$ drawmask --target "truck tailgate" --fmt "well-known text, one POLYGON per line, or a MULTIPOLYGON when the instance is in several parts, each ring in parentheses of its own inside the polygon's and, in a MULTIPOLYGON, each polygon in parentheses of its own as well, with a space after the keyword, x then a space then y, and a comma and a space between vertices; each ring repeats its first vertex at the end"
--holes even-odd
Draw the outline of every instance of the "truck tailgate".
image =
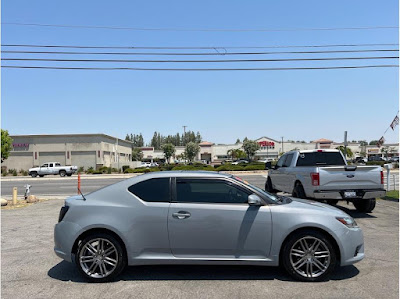
POLYGON ((381 167, 377 166, 357 166, 355 170, 349 171, 350 170, 345 170, 345 166, 333 166, 329 167, 319 167, 320 183, 319 190, 343 190, 350 189, 348 190, 359 189, 376 189, 383 188, 383 185, 381 183, 381 167))

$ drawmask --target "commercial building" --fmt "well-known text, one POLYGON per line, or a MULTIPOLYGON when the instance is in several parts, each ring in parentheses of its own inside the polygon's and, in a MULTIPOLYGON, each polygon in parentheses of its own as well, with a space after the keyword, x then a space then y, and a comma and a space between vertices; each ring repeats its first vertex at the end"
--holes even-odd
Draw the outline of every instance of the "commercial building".
POLYGON ((131 162, 132 154, 132 142, 124 140, 104 134, 62 134, 60 135, 16 135, 10 136, 13 140, 13 148, 8 159, 3 162, 1 166, 5 166, 9 169, 26 170, 32 167, 39 166, 46 162, 58 162, 64 165, 72 165, 87 168, 92 167, 95 169, 103 166, 119 168, 123 165, 137 166, 137 162, 131 162))

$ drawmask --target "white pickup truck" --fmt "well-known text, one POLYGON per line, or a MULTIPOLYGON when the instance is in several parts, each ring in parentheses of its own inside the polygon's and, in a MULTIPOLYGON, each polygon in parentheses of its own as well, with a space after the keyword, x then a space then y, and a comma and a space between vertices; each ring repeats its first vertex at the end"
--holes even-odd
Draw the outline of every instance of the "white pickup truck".
POLYGON ((29 169, 29 175, 33 177, 37 177, 38 176, 42 177, 46 175, 60 175, 61 177, 70 176, 76 172, 78 168, 76 167, 78 166, 61 166, 61 164, 57 162, 47 162, 42 165, 38 167, 32 168, 29 169))
POLYGON ((380 166, 364 166, 348 165, 342 153, 338 150, 319 150, 290 151, 284 154, 279 160, 274 168, 270 170, 268 176, 265 186, 265 190, 272 193, 280 191, 291 193, 293 197, 314 199, 320 201, 324 200, 328 203, 334 205, 340 200, 345 200, 348 202, 352 202, 358 211, 367 212, 371 212, 375 207, 377 197, 381 197, 385 195, 383 171, 380 166))

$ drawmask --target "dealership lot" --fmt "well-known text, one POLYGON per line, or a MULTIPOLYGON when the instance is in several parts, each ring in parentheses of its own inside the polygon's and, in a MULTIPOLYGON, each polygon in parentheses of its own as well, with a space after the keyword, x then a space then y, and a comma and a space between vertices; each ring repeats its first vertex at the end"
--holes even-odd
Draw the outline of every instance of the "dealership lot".
MULTIPOLYGON (((143 298, 255 298, 263 297, 286 298, 304 297, 313 298, 337 298, 341 297, 354 298, 398 298, 399 287, 398 254, 399 233, 398 212, 398 202, 379 200, 373 214, 356 213, 352 205, 341 204, 341 208, 354 217, 364 231, 365 238, 366 258, 360 263, 337 270, 330 281, 319 283, 303 283, 294 281, 278 268, 251 267, 245 266, 153 266, 131 267, 115 282, 104 284, 90 284, 83 281, 75 266, 59 259, 53 252, 53 228, 57 220, 59 210, 64 200, 55 199, 21 209, 2 211, 2 298, 90 298, 94 297, 143 298)), ((265 181, 262 175, 241 176, 250 182, 262 187, 265 181)), ((93 181, 93 186, 103 186, 116 181, 93 181)), ((58 189, 65 193, 76 190, 71 181, 70 189, 58 189)))

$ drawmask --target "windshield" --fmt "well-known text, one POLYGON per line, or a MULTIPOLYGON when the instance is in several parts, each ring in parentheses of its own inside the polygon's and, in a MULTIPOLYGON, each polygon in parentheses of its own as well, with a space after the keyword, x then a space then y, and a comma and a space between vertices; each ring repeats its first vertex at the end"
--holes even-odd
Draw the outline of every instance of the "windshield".
POLYGON ((267 192, 258 187, 248 183, 248 182, 238 177, 234 177, 234 179, 243 183, 247 185, 247 187, 256 191, 274 202, 278 202, 280 200, 278 196, 267 192))

